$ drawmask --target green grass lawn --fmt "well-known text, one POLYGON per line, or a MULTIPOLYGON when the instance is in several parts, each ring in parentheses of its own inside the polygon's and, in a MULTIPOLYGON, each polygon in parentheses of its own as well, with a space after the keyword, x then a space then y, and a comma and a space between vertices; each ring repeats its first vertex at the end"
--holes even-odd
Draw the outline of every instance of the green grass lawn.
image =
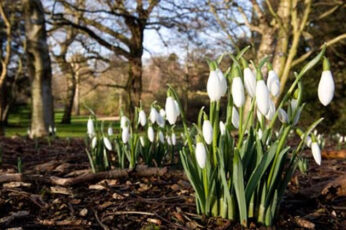
MULTIPOLYGON (((86 131, 87 127, 86 127, 88 116, 83 115, 79 116, 73 116, 72 119, 71 124, 61 124, 60 122, 63 115, 63 111, 58 109, 55 113, 55 122, 57 130, 57 137, 83 137, 86 135, 86 131)), ((22 136, 26 136, 28 128, 30 125, 30 109, 23 107, 19 107, 13 112, 9 115, 9 119, 8 123, 9 123, 5 130, 7 138, 16 135, 22 136)), ((119 122, 111 121, 107 121, 103 127, 108 127, 108 124, 111 122, 113 123, 113 129, 115 126, 119 126, 119 122)))

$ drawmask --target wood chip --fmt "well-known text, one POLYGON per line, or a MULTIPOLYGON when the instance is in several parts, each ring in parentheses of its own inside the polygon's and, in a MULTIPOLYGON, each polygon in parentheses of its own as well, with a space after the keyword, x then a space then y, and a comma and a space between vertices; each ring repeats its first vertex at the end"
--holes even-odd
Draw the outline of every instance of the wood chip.
POLYGON ((3 184, 3 187, 6 188, 11 188, 26 187, 31 187, 31 183, 19 182, 11 182, 3 184))
POLYGON ((297 217, 294 218, 295 221, 298 226, 308 229, 315 229, 315 224, 307 220, 297 216, 297 217))
POLYGON ((87 214, 88 213, 88 209, 84 208, 81 210, 80 209, 79 215, 83 217, 85 217, 87 214))
POLYGON ((161 220, 152 218, 147 218, 147 221, 156 225, 161 225, 162 224, 161 220))
POLYGON ((89 189, 98 190, 104 190, 107 188, 100 184, 95 184, 93 185, 89 185, 89 189))
POLYGON ((72 195, 72 191, 69 189, 65 187, 57 186, 52 187, 54 186, 50 187, 51 193, 58 194, 68 195, 72 195))
POLYGON ((29 211, 19 211, 17 212, 11 213, 11 215, 9 216, 5 216, 7 217, 0 218, 0 224, 8 224, 14 220, 18 218, 22 218, 27 216, 29 215, 29 211))

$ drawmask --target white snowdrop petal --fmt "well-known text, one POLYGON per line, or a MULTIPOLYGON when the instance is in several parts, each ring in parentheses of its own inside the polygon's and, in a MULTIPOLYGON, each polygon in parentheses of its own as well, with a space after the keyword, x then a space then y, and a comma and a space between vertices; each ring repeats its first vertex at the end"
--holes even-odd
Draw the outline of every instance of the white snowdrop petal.
POLYGON ((244 83, 246 90, 251 97, 254 97, 256 94, 256 79, 252 71, 249 67, 248 67, 244 69, 244 83))
POLYGON ((232 109, 232 117, 231 122, 232 120, 232 124, 237 130, 239 127, 239 114, 236 108, 234 106, 232 109))
POLYGON ((278 115, 279 119, 282 123, 287 123, 288 121, 288 116, 284 109, 280 108, 278 111, 278 115))
POLYGON ((204 169, 206 162, 206 150, 204 145, 202 144, 204 143, 198 142, 196 145, 195 152, 195 156, 198 164, 200 168, 204 169))
POLYGON ((239 107, 243 106, 245 102, 245 98, 244 89, 242 81, 240 77, 235 77, 232 81, 232 95, 234 104, 239 108, 239 107))
POLYGON ((312 142, 311 147, 312 154, 316 163, 319 165, 321 165, 321 151, 319 146, 317 142, 312 142))
POLYGON ((220 121, 219 123, 219 127, 221 135, 225 135, 226 131, 226 128, 224 122, 220 121))
POLYGON ((155 135, 154 130, 152 126, 149 126, 148 131, 147 132, 149 133, 147 133, 149 141, 152 142, 154 142, 155 135))
POLYGON ((211 124, 209 120, 204 120, 202 127, 203 136, 205 140, 205 141, 207 144, 211 144, 212 143, 213 135, 213 129, 211 124))
POLYGON ((123 143, 127 144, 126 143, 128 142, 130 134, 129 133, 129 129, 130 128, 126 127, 122 129, 122 139, 123 143))
POLYGON ((321 103, 325 106, 327 106, 332 100, 334 96, 335 86, 333 78, 331 71, 327 70, 325 71, 323 71, 322 74, 318 87, 318 96, 321 103))
POLYGON ((112 150, 112 146, 108 138, 106 137, 103 138, 104 144, 107 150, 108 149, 110 152, 112 150))
POLYGON ((144 111, 142 109, 139 113, 139 123, 142 124, 140 125, 144 127, 146 124, 146 115, 144 111))
POLYGON ((258 82, 257 80, 256 91, 256 101, 258 109, 262 114, 262 115, 266 115, 268 113, 269 107, 269 94, 268 89, 264 81, 265 80, 259 80, 258 82))

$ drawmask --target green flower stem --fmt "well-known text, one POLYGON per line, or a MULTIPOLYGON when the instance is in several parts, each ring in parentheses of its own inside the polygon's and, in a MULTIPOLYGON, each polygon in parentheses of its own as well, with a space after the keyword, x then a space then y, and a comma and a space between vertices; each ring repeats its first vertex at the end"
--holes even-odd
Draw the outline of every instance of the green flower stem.
POLYGON ((213 139, 212 146, 213 156, 214 164, 216 167, 217 163, 217 157, 218 143, 219 125, 219 119, 220 105, 220 101, 217 101, 216 104, 216 108, 214 114, 214 120, 212 124, 213 124, 213 139))

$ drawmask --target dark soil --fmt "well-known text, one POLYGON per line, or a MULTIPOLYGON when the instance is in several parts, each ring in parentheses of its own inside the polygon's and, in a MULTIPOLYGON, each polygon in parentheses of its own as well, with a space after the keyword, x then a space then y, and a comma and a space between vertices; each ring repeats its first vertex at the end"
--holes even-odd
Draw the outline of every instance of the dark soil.
MULTIPOLYGON (((196 211, 192 188, 183 177, 169 175, 160 177, 150 177, 102 180, 91 183, 67 187, 56 186, 39 182, 24 183, 13 182, 0 184, 0 229, 14 228, 23 229, 186 229, 241 229, 240 224, 219 218, 207 218, 195 214, 196 211)), ((317 167, 310 156, 309 161, 310 169, 305 175, 298 172, 289 185, 289 189, 281 205, 279 217, 275 229, 298 229, 315 225, 315 229, 346 229, 346 197, 338 195, 337 189, 332 189, 327 193, 322 195, 321 191, 329 181, 346 174, 346 161, 341 159, 323 159, 322 166, 317 167)), ((89 167, 83 140, 73 139, 69 141, 59 139, 53 140, 50 146, 47 140, 42 140, 38 143, 24 138, 1 138, 0 143, 2 151, 2 163, 0 167, 0 174, 17 172, 17 164, 19 156, 22 163, 23 174, 38 174, 46 176, 71 177, 85 172, 89 167)), ((266 229, 251 222, 250 227, 256 229, 266 229)))

